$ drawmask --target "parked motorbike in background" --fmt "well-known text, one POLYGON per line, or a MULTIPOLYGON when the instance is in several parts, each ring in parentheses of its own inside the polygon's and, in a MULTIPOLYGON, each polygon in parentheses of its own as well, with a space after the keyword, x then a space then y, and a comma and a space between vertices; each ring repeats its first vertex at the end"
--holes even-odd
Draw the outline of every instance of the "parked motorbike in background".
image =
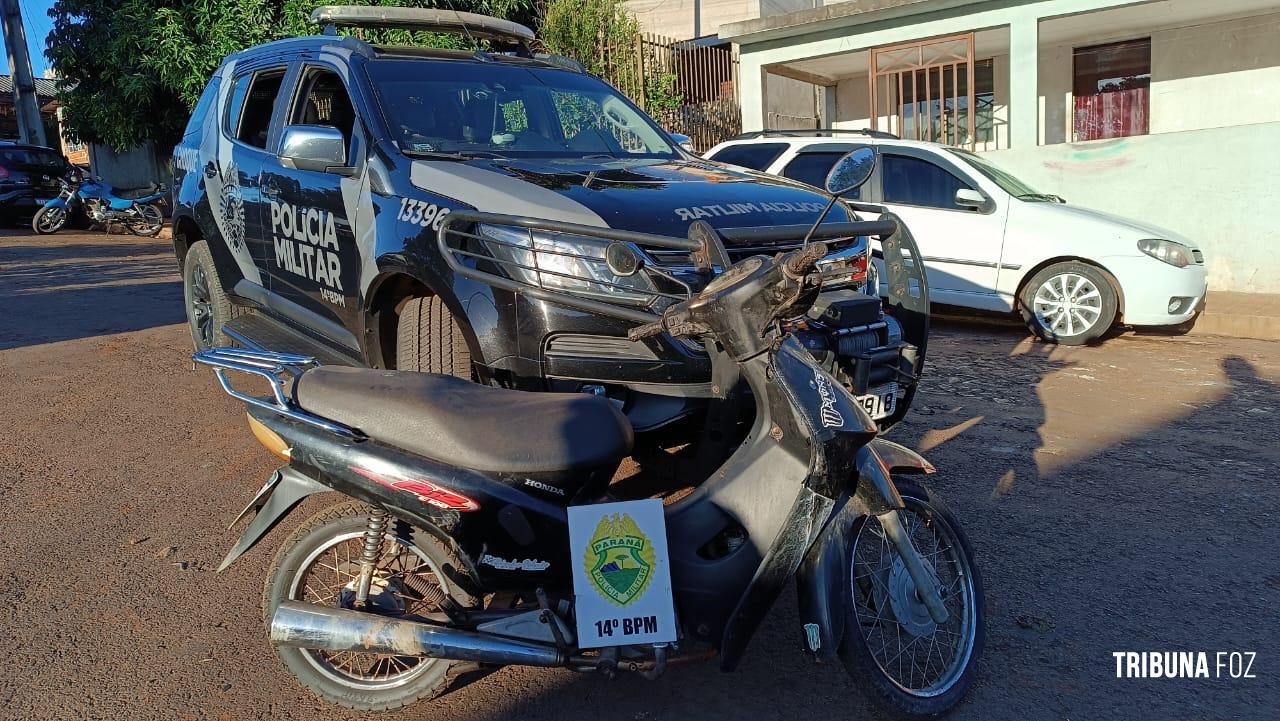
POLYGON ((86 180, 78 173, 60 179, 61 190, 58 196, 48 201, 33 217, 32 226, 37 233, 44 234, 56 233, 65 226, 74 213, 81 211, 92 225, 109 231, 111 225, 121 225, 135 235, 151 237, 158 234, 163 225, 164 213, 160 204, 166 195, 162 187, 155 186, 118 192, 99 178, 86 180))
MULTIPOLYGON (((649 272, 636 245, 688 251, 703 272, 723 267, 705 286, 655 313, 612 299, 607 292, 551 290, 501 271, 510 260, 468 241, 477 222, 584 233, 582 225, 458 210, 441 226, 437 242, 450 270, 471 280, 634 323, 632 340, 664 333, 705 347, 724 403, 743 402, 755 412, 736 430, 736 446, 715 472, 660 500, 609 485, 634 438, 626 417, 606 398, 580 393, 535 393, 484 386, 446 375, 316 365, 312 358, 249 349, 217 348, 195 353, 195 361, 213 367, 224 391, 246 402, 253 435, 284 462, 241 515, 254 517, 219 569, 227 568, 309 495, 335 490, 349 499, 309 519, 279 550, 263 594, 268 636, 287 669, 320 698, 359 710, 385 710, 436 697, 468 667, 520 665, 658 677, 670 664, 718 653, 722 670, 732 671, 787 582, 797 583, 802 648, 815 660, 837 662, 877 700, 907 718, 930 718, 954 708, 973 684, 984 638, 983 590, 973 554, 959 523, 928 489, 910 480, 935 472, 928 460, 881 437, 869 414, 802 342, 803 318, 821 291, 822 232, 795 251, 719 265, 728 255, 714 227, 696 221, 687 239, 587 228, 617 237, 603 260, 613 277, 649 272), (229 371, 255 375, 269 382, 271 395, 259 398, 232 387, 229 371)), ((856 150, 833 168, 827 187, 836 196, 866 181, 875 155, 856 150)), ((841 223, 837 234, 893 238, 897 219, 885 213, 878 220, 841 223)), ((887 262, 919 264, 909 248, 887 262)), ((596 273, 580 280, 608 286, 596 273)))

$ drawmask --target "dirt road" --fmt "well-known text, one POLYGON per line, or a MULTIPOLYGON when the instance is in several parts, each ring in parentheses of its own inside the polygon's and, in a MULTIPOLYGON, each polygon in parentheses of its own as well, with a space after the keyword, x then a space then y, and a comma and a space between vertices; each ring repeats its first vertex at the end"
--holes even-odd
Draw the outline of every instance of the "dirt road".
MULTIPOLYGON (((980 683, 954 719, 1273 719, 1280 704, 1280 518, 1280 345, 1259 341, 1125 336, 1093 349, 1054 349, 1009 331, 951 324, 936 330, 924 393, 894 439, 924 451, 941 470, 932 482, 968 527, 986 583, 990 627, 980 683), (1253 679, 1116 679, 1114 651, 1254 651, 1253 679)), ((7 430, 0 457, 0 650, 0 719, 336 719, 354 716, 307 696, 277 663, 264 638, 259 599, 270 556, 287 531, 328 501, 317 497, 227 573, 212 572, 236 536, 225 528, 274 466, 245 431, 241 406, 218 391, 208 371, 192 372, 178 278, 166 243, 98 234, 43 237, 0 235, 0 388, 7 430)), ((612 682, 565 672, 501 670, 436 702, 385 716, 406 719, 833 719, 880 718, 837 667, 810 667, 798 649, 793 595, 786 595, 753 645, 739 674, 723 676, 710 665, 678 667, 656 683, 628 677, 612 682)))

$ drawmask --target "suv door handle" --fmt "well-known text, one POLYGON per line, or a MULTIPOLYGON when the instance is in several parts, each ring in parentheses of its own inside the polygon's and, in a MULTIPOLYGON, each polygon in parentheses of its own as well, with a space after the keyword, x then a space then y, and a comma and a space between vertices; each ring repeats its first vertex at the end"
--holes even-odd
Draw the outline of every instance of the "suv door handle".
POLYGON ((261 190, 263 195, 270 198, 274 198, 278 196, 280 192, 279 186, 272 180, 269 180, 262 185, 261 190))
POLYGON ((217 169, 213 163, 209 161, 204 168, 204 175, 207 179, 211 179, 217 177, 219 173, 217 169))

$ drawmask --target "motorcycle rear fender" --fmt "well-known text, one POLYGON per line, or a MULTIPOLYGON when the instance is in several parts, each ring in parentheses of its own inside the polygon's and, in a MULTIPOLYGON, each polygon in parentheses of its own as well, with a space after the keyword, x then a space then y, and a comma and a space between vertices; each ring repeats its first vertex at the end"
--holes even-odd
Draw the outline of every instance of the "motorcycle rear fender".
POLYGON ((145 204, 157 201, 165 197, 166 193, 164 192, 158 192, 150 195, 138 198, 132 201, 136 204, 145 204))
POLYGON ((919 454, 893 442, 876 438, 858 453, 859 476, 853 495, 845 497, 803 560, 796 574, 799 606, 805 650, 820 662, 834 660, 843 636, 851 599, 851 557, 852 529, 859 518, 902 507, 901 498, 893 484, 891 474, 932 474, 936 469, 919 454))
POLYGON ((275 471, 250 503, 233 522, 232 527, 250 513, 256 510, 256 514, 235 545, 223 560, 217 571, 223 571, 251 548, 302 500, 310 495, 333 490, 287 465, 275 471))

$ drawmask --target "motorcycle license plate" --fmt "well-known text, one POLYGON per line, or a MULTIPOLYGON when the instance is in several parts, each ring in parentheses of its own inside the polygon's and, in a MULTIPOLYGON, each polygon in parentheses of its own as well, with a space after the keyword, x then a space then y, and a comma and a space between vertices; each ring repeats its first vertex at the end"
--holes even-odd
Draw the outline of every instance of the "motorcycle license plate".
POLYGON ((568 507, 568 518, 578 647, 585 648, 671 642, 677 639, 664 516, 661 501, 656 499, 639 500, 568 507))
POLYGON ((870 389, 868 394, 857 397, 857 401, 873 420, 879 420, 893 414, 896 406, 898 387, 897 383, 889 383, 870 389))

